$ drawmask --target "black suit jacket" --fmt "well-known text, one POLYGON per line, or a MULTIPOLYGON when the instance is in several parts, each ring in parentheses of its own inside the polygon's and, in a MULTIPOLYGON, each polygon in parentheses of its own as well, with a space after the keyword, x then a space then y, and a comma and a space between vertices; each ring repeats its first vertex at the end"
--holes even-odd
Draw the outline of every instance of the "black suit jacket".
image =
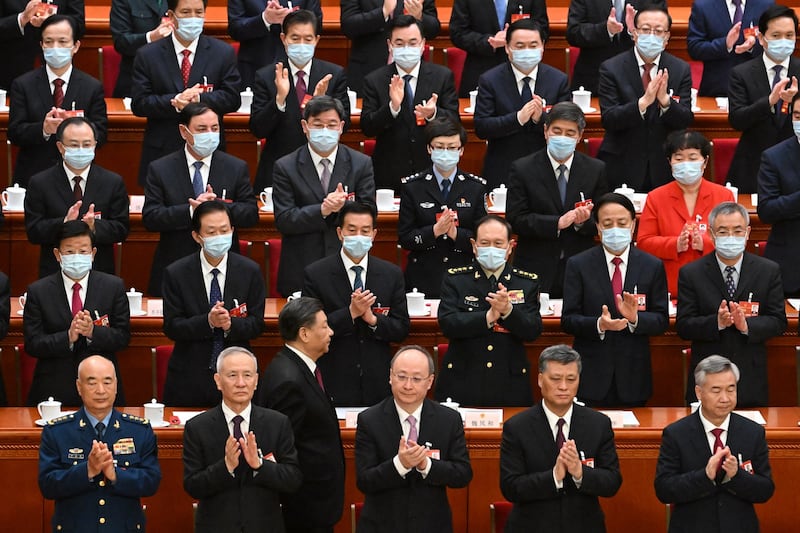
MULTIPOLYGON (((254 93, 249 123, 251 132, 260 139, 264 138, 266 142, 261 154, 255 179, 255 190, 259 192, 273 183, 273 168, 275 161, 307 143, 307 138, 301 127, 302 115, 292 77, 290 79, 290 89, 285 103, 286 107, 283 112, 276 107, 275 64, 270 64, 255 72, 254 93)), ((306 74, 308 93, 312 93, 318 82, 328 74, 332 75, 326 94, 340 100, 345 111, 345 129, 350 125, 350 105, 347 90, 348 84, 343 67, 314 57, 311 65, 311 72, 306 74)), ((291 63, 283 62, 291 69, 291 63)))
POLYGON ((736 290, 736 301, 747 301, 752 292, 752 301, 760 304, 758 316, 747 318, 749 335, 741 334, 733 325, 720 331, 717 324, 717 312, 721 301, 729 299, 724 279, 718 264, 716 254, 712 253, 682 267, 679 272, 676 329, 679 336, 692 342, 692 354, 686 394, 687 402, 695 401, 693 370, 700 361, 709 355, 722 354, 738 365, 741 375, 738 387, 738 406, 768 406, 767 365, 767 351, 766 342, 771 338, 781 335, 787 327, 780 271, 778 264, 745 251, 742 262, 740 275, 736 290))
POLYGON ((424 400, 420 416, 418 442, 440 452, 439 457, 431 460, 431 467, 425 479, 414 469, 403 477, 398 474, 392 459, 397 455, 399 439, 403 431, 394 398, 390 396, 374 406, 359 414, 355 448, 357 486, 366 496, 357 531, 361 533, 378 532, 393 532, 444 533, 453 531, 451 514, 446 488, 463 488, 472 480, 472 472, 461 417, 457 412, 428 399, 424 400))
POLYGON ((287 417, 275 411, 252 405, 248 430, 254 434, 259 448, 265 457, 260 470, 254 471, 243 459, 234 476, 229 473, 224 459, 226 443, 231 434, 221 406, 217 406, 187 421, 183 435, 184 489, 192 498, 199 500, 195 517, 195 531, 199 533, 237 532, 250 533, 269 531, 280 533, 285 531, 281 513, 279 497, 283 492, 292 492, 300 486, 302 478, 290 423, 287 417), (274 456, 274 462, 265 458, 270 453, 274 456))
MULTIPOLYGON (((8 139, 20 148, 17 158, 13 176, 14 181, 25 187, 31 176, 60 163, 61 157, 56 146, 56 135, 51 135, 46 141, 43 135, 43 124, 45 116, 53 106, 53 98, 45 66, 26 73, 15 80, 9 92, 10 105, 9 114, 8 139)), ((99 147, 105 142, 107 133, 107 115, 102 86, 98 80, 73 67, 62 106, 63 109, 72 109, 72 104, 79 110, 84 110, 85 116, 95 127, 99 147)))
POLYGON ((556 446, 554 436, 541 404, 537 404, 506 421, 503 428, 500 455, 500 487, 506 499, 514 504, 506 525, 505 533, 544 533, 556 530, 565 533, 605 532, 604 515, 599 503, 599 497, 611 497, 616 494, 622 482, 610 419, 603 414, 578 405, 574 405, 567 438, 575 441, 577 448, 586 458, 594 460, 594 467, 584 465, 581 488, 577 488, 569 474, 564 478, 562 490, 556 488, 553 476, 553 470, 559 451, 556 446))
POLYGON ((23 324, 26 353, 38 359, 26 405, 35 405, 51 396, 61 401, 64 406, 78 406, 82 403, 77 393, 75 383, 78 363, 90 355, 102 355, 115 363, 118 382, 116 405, 126 405, 120 372, 115 353, 128 347, 130 336, 129 306, 122 279, 102 272, 90 271, 83 309, 89 311, 93 318, 108 316, 109 327, 95 325, 91 342, 82 336, 70 347, 68 332, 73 316, 61 273, 55 273, 34 282, 28 287, 23 324))
POLYGON ((147 33, 158 27, 167 10, 167 6, 164 2, 159 8, 159 0, 112 0, 109 18, 109 26, 115 50, 122 56, 119 69, 119 73, 114 90, 113 97, 118 98, 131 96, 133 65, 136 53, 139 49, 147 44, 147 33))
POLYGON ((387 316, 376 312, 377 323, 374 331, 360 318, 352 320, 349 307, 353 291, 340 254, 336 253, 311 264, 305 269, 302 295, 322 300, 330 328, 334 331, 328 351, 318 362, 324 377, 326 390, 332 396, 335 406, 363 406, 375 404, 389 394, 388 374, 392 351, 390 343, 401 343, 409 333, 410 321, 408 315, 403 275, 398 266, 374 256, 369 256, 366 276, 363 280, 364 288, 371 291, 377 298, 375 307, 389 308, 387 316))
MULTIPOLYGON (((53 167, 31 177, 25 197, 25 225, 28 238, 31 243, 41 245, 39 263, 39 278, 60 271, 60 267, 53 253, 53 249, 58 247, 59 238, 66 214, 74 202, 73 190, 68 183, 72 176, 67 177, 63 163, 53 167)), ((94 238, 97 249, 93 265, 93 269, 111 274, 115 274, 113 245, 126 239, 129 232, 129 199, 122 177, 92 163, 85 185, 82 203, 78 218, 82 218, 93 203, 95 213, 100 212, 102 218, 95 218, 94 225, 95 231, 94 238)))
MULTIPOLYGON (((388 56, 387 34, 389 33, 389 22, 383 16, 383 0, 341 0, 340 4, 342 33, 351 41, 347 74, 351 90, 361 94, 363 87, 363 79, 370 73, 387 64, 388 56)), ((431 41, 439 34, 440 24, 434 0, 423 0, 423 17, 421 21, 424 39, 431 41)), ((404 14, 404 0, 398 0, 391 18, 404 14)))
POLYGON ((507 199, 507 217, 519 239, 515 254, 515 264, 520 268, 536 273, 539 277, 541 291, 561 295, 563 287, 553 287, 554 280, 561 279, 558 270, 562 255, 565 260, 578 253, 594 246, 594 239, 597 234, 595 222, 589 220, 578 228, 573 226, 559 232, 558 221, 563 214, 574 208, 575 203, 581 201, 581 193, 587 199, 598 199, 608 191, 604 163, 579 152, 575 152, 572 160, 566 194, 566 204, 562 205, 555 175, 546 148, 513 162, 509 175, 509 189, 507 199))
MULTIPOLYGON (((756 180, 761 155, 763 151, 783 140, 794 137, 790 116, 785 113, 775 114, 768 100, 773 72, 767 72, 762 56, 734 68, 731 72, 728 94, 729 100, 729 122, 733 128, 742 132, 729 171, 729 181, 739 188, 739 193, 750 193, 757 192, 756 180)), ((800 59, 791 56, 789 62, 789 77, 800 77, 800 59)))
MULTIPOLYGON (((467 51, 459 92, 459 97, 468 97, 470 91, 478 87, 480 75, 507 60, 507 54, 503 47, 493 49, 487 39, 503 29, 499 23, 494 3, 480 0, 454 0, 449 26, 451 40, 455 46, 467 51)), ((510 24, 512 15, 526 14, 543 28, 542 42, 546 41, 549 31, 549 23, 545 0, 508 0, 504 24, 510 24)))
POLYGON ((321 204, 327 194, 335 190, 339 183, 355 196, 354 200, 375 204, 375 186, 372 163, 370 158, 340 143, 336 156, 328 191, 323 191, 318 172, 311 158, 308 145, 303 146, 281 158, 275 163, 273 176, 274 180, 273 198, 275 215, 275 226, 281 234, 282 242, 277 285, 278 291, 285 297, 301 289, 304 268, 319 259, 339 251, 340 245, 336 232, 338 215, 334 213, 324 219, 321 214, 321 204))
POLYGON ((610 188, 614 189, 624 183, 638 191, 646 192, 672 180, 670 167, 663 145, 669 133, 687 128, 694 118, 691 109, 691 75, 689 65, 683 60, 663 51, 660 56, 658 70, 667 69, 669 74, 668 87, 680 101, 672 101, 667 111, 662 113, 656 100, 647 110, 643 119, 638 107, 638 100, 644 93, 640 71, 634 50, 621 53, 601 64, 598 94, 605 134, 597 157, 606 162, 610 188))
MULTIPOLYGON (((361 125, 364 134, 376 138, 375 149, 372 156, 377 188, 399 190, 401 178, 422 170, 430 165, 430 158, 427 149, 428 144, 425 133, 425 126, 418 126, 412 109, 402 105, 397 117, 392 117, 389 101, 389 85, 393 76, 398 74, 398 69, 393 62, 370 73, 364 80, 361 125)), ((413 100, 414 106, 430 99, 433 93, 438 94, 436 118, 447 118, 459 123, 458 99, 455 90, 452 71, 445 67, 420 60, 419 75, 413 100)))
MULTIPOLYGON (((131 93, 132 101, 131 109, 135 115, 147 118, 138 178, 139 184, 144 185, 149 163, 182 147, 184 142, 179 133, 179 114, 169 101, 185 89, 172 37, 168 37, 141 48, 135 58, 131 93)), ((223 115, 237 110, 240 105, 240 77, 236 68, 236 60, 233 48, 225 42, 202 34, 198 40, 187 87, 203 82, 205 76, 214 91, 201 94, 200 101, 206 103, 218 113, 220 125, 220 149, 225 150, 223 123, 223 115)))
POLYGON ((580 353, 583 366, 578 395, 580 399, 595 402, 606 398, 613 386, 622 401, 633 404, 645 402, 652 395, 652 376, 649 337, 663 334, 669 326, 666 277, 663 264, 659 259, 634 247, 630 247, 623 291, 646 295, 646 310, 639 311, 637 326, 633 332, 626 328, 620 331, 606 331, 603 340, 597 333, 597 323, 603 305, 607 305, 613 319, 622 318, 616 306, 603 247, 597 246, 568 259, 566 268, 564 301, 561 319, 562 331, 575 336, 573 347, 580 353))
MULTIPOLYGON (((199 247, 192 237, 191 218, 188 199, 195 197, 184 148, 150 163, 148 171, 142 219, 145 226, 149 231, 160 232, 160 237, 151 268, 150 281, 148 291, 149 295, 161 295, 163 270, 176 260, 197 251, 199 247)), ((225 191, 225 198, 233 201, 228 204, 231 225, 236 229, 255 226, 258 222, 258 209, 249 178, 249 174, 246 162, 217 149, 212 156, 208 182, 219 199, 225 191)), ((238 253, 238 234, 234 231, 232 250, 238 253)))
MULTIPOLYGON (((42 55, 40 43, 41 33, 38 28, 29 23, 24 28, 24 33, 20 32, 18 21, 18 14, 24 11, 29 0, 1 0, 0 5, 0 41, 3 51, 3 67, 0 71, 0 88, 9 89, 13 80, 34 68, 34 64, 37 58, 42 59, 42 55)), ((58 14, 70 15, 75 19, 78 25, 78 35, 75 36, 75 40, 81 39, 85 30, 84 0, 53 0, 52 3, 58 6, 58 14)))
MULTIPOLYGON (((517 118, 517 113, 524 105, 515 76, 510 63, 506 62, 491 69, 480 77, 479 90, 474 113, 475 132, 478 137, 488 141, 482 175, 487 181, 489 191, 506 182, 512 162, 545 147, 543 128, 544 116, 535 124, 532 120, 521 126, 517 118)), ((538 67, 533 93, 546 100, 547 105, 571 100, 566 74, 541 62, 538 67)))
MULTIPOLYGON (((10 285, 8 276, 0 271, 0 340, 5 338, 8 332, 10 317, 10 285)), ((8 405, 2 372, 0 375, 0 406, 4 407, 8 405)))
POLYGON ((772 479, 764 428, 740 415, 731 412, 726 443, 734 457, 740 457, 744 461, 751 461, 753 472, 749 473, 741 468, 733 478, 723 484, 724 473, 711 482, 705 474, 705 468, 712 454, 708 439, 698 411, 664 428, 654 484, 657 497, 664 503, 673 504, 669 532, 734 531, 745 533, 755 533, 759 531, 758 519, 753 504, 766 502, 773 494, 775 487, 772 479))
POLYGON ((288 527, 297 529, 317 527, 331 527, 339 521, 343 510, 345 465, 338 420, 329 397, 319 386, 308 366, 290 348, 284 347, 278 352, 262 375, 258 389, 258 404, 278 411, 289 417, 293 428, 303 482, 299 490, 292 494, 283 494, 282 501, 284 520, 288 527))
MULTIPOLYGON (((214 369, 210 368, 213 339, 213 330, 209 327, 208 314, 211 307, 204 281, 198 254, 193 254, 176 261, 164 270, 163 326, 165 335, 175 343, 169 362, 164 390, 164 403, 173 406, 210 406, 221 398, 213 379, 214 369)), ((247 317, 231 317, 231 328, 224 340, 224 346, 241 346, 249 349, 249 341, 259 336, 264 328, 264 307, 266 294, 263 277, 257 264, 248 258, 229 253, 227 257, 227 271, 222 292, 225 308, 229 310, 235 308, 234 299, 247 305, 247 317)))

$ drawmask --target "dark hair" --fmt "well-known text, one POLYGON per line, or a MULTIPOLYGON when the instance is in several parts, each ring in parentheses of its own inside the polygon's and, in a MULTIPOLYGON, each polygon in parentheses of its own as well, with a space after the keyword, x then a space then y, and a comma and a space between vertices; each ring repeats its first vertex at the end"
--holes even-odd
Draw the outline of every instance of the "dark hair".
POLYGON ((576 123, 581 132, 585 129, 586 125, 585 115, 580 106, 572 102, 566 101, 554 104, 548 113, 545 114, 545 126, 549 126, 554 120, 563 120, 576 123))
POLYGON ((581 355, 570 346, 564 344, 560 344, 547 347, 540 353, 538 366, 539 372, 542 373, 546 370, 547 363, 551 361, 564 365, 576 362, 578 367, 579 375, 582 369, 581 355))
POLYGON ((285 342, 298 340, 299 330, 303 327, 310 327, 316 323, 316 316, 319 312, 324 310, 322 302, 316 298, 306 297, 300 297, 287 302, 280 312, 278 318, 278 327, 280 335, 285 342))
POLYGON ((775 4, 771 4, 760 16, 758 23, 759 30, 762 36, 766 34, 770 22, 775 19, 780 18, 790 18, 793 22, 795 30, 797 32, 798 24, 798 17, 792 8, 783 5, 775 4))
POLYGON ((83 124, 87 124, 91 129, 94 137, 97 141, 97 131, 95 126, 91 121, 84 117, 70 117, 61 122, 57 128, 56 135, 56 140, 63 142, 63 135, 66 128, 70 126, 77 126, 83 124))
POLYGON ((438 117, 427 124, 424 131, 428 145, 437 137, 458 135, 462 146, 465 147, 467 140, 467 132, 461 124, 451 119, 444 117, 438 117))
POLYGON ((369 214, 372 219, 373 228, 377 228, 377 210, 376 206, 370 203, 358 201, 353 201, 349 202, 346 202, 339 212, 337 222, 338 227, 343 227, 345 217, 350 214, 369 214))
POLYGON ((84 236, 89 236, 93 248, 95 244, 95 238, 94 234, 86 222, 79 220, 70 220, 62 224, 58 239, 58 247, 60 248, 61 243, 65 240, 69 238, 84 236))
POLYGON ((346 120, 345 110, 342 103, 337 99, 327 95, 321 95, 312 98, 306 103, 303 115, 304 120, 308 121, 310 118, 315 117, 329 110, 335 110, 342 121, 346 120))
POLYGON ((192 217, 192 229, 194 232, 199 234, 201 229, 202 217, 208 214, 218 212, 225 212, 230 220, 230 212, 226 202, 215 200, 209 200, 202 203, 195 208, 192 217))
POLYGON ((414 16, 403 14, 390 19, 388 33, 390 39, 394 29, 411 27, 412 26, 417 26, 423 39, 425 38, 424 30, 421 22, 417 20, 414 16))
POLYGON ((315 35, 318 34, 317 30, 318 20, 316 16, 312 11, 304 9, 299 10, 288 13, 282 22, 282 32, 287 35, 291 27, 296 25, 311 24, 314 30, 315 35))
POLYGON ((188 126, 192 118, 203 114, 209 111, 216 113, 219 120, 219 114, 210 106, 206 103, 202 102, 193 102, 186 105, 179 114, 179 123, 188 126))
POLYGON ((711 143, 702 133, 692 130, 680 130, 672 133, 667 137, 664 148, 668 159, 678 151, 686 149, 698 149, 704 158, 708 158, 711 153, 711 143))
POLYGON ((611 192, 603 195, 598 199, 594 200, 594 205, 592 211, 592 217, 595 222, 599 222, 598 216, 600 208, 607 204, 613 203, 621 205, 628 210, 631 216, 632 220, 636 220, 636 214, 634 206, 631 200, 627 196, 617 193, 611 192))
POLYGON ((45 19, 40 26, 40 42, 42 42, 44 31, 50 26, 66 21, 70 25, 72 33, 73 42, 77 41, 81 36, 79 35, 80 29, 78 22, 72 16, 57 13, 45 19))
POLYGON ((474 236, 476 241, 479 228, 484 225, 492 221, 496 221, 506 227, 507 231, 507 237, 510 242, 513 235, 513 230, 511 224, 504 218, 494 214, 487 214, 478 220, 475 225, 474 236))
POLYGON ((513 32, 520 30, 529 30, 538 32, 541 40, 544 44, 547 36, 541 25, 537 22, 530 18, 524 18, 510 24, 506 32, 506 43, 511 43, 513 32))
MULTIPOLYGON (((167 2, 167 6, 169 10, 175 12, 176 9, 180 0, 168 0, 167 2)), ((208 0, 203 0, 204 9, 206 7, 207 7, 208 0)))
POLYGON ((657 4, 650 3, 646 3, 639 8, 634 17, 634 26, 638 28, 638 22, 640 14, 646 12, 658 12, 662 13, 667 16, 668 22, 667 32, 671 29, 672 22, 672 18, 667 9, 667 8, 657 4))

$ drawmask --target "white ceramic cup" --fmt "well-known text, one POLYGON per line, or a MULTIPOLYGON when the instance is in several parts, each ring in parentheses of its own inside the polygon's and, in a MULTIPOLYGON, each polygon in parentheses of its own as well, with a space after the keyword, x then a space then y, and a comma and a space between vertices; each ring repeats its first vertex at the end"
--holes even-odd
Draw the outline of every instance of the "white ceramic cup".
POLYGON ((495 210, 504 212, 506 210, 507 190, 503 184, 501 186, 492 190, 489 194, 492 205, 495 210))
POLYGON ((152 422, 162 422, 164 418, 164 403, 158 403, 155 398, 148 403, 144 403, 144 417, 152 422))
POLYGON ((547 312, 550 308, 550 298, 549 293, 540 293, 539 298, 540 312, 547 312))
POLYGON ((7 101, 6 96, 7 98, 7 91, 3 89, 0 89, 0 107, 6 107, 7 101))
POLYGON ((26 190, 15 183, 13 187, 9 187, 2 192, 2 200, 9 210, 24 210, 24 202, 26 190))
POLYGON ((692 109, 696 109, 697 105, 698 89, 692 88, 691 89, 691 103, 692 109))
POLYGON ((699 401, 695 401, 690 403, 691 412, 693 413, 697 411, 698 410, 700 406, 700 402, 699 401))
POLYGON ((379 211, 390 211, 394 209, 394 191, 391 189, 376 189, 376 199, 377 207, 379 211))
POLYGON ((478 92, 478 90, 476 89, 469 92, 470 103, 470 107, 474 110, 475 109, 478 92))
POLYGON ((27 292, 24 293, 24 294, 18 297, 18 301, 21 308, 24 309, 26 302, 27 296, 27 292))
POLYGON ((132 98, 130 97, 125 97, 121 100, 123 100, 124 109, 127 110, 131 111, 132 98))
POLYGON ((247 112, 250 112, 254 95, 250 87, 247 87, 245 91, 240 92, 240 96, 241 100, 240 109, 247 112))
POLYGON ((753 193, 749 196, 751 196, 751 204, 753 207, 757 207, 758 205, 758 195, 757 193, 753 193))
POLYGON ((425 314, 426 310, 425 305, 425 294, 421 292, 418 292, 416 288, 411 292, 406 293, 407 302, 407 306, 409 314, 416 315, 421 315, 425 314))
POLYGON ((61 412, 61 402, 56 400, 52 397, 47 400, 37 403, 37 409, 41 418, 46 421, 60 416, 61 412))
POLYGON ((347 91, 349 102, 351 112, 356 109, 357 109, 357 94, 355 91, 349 90, 347 91))
POLYGON ((267 211, 274 211, 273 198, 273 187, 266 187, 259 195, 261 201, 267 211))
POLYGON ((137 314, 141 313, 142 309, 142 300, 143 292, 138 292, 135 288, 131 288, 126 294, 129 304, 129 309, 131 314, 137 314))
POLYGON ((591 106, 591 91, 585 90, 583 86, 582 86, 577 90, 572 91, 572 101, 581 108, 584 112, 588 110, 591 106))
POLYGON ((730 190, 733 196, 734 200, 734 202, 738 202, 738 187, 734 186, 729 182, 728 181, 725 185, 726 188, 730 190))

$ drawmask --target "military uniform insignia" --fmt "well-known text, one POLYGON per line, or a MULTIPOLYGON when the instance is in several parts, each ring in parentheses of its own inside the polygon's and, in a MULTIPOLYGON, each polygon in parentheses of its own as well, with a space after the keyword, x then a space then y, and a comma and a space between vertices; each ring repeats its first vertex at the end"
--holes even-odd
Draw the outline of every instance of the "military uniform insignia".
POLYGON ((460 181, 464 181, 465 179, 465 178, 463 174, 460 174, 457 176, 460 181))
POLYGON ((433 177, 432 174, 427 174, 425 177, 426 180, 428 181, 432 180, 433 177))
POLYGON ((515 268, 513 268, 512 271, 514 274, 524 278, 535 280, 539 279, 538 278, 538 275, 534 273, 528 272, 515 268))
POLYGON ((508 296, 510 303, 515 304, 520 304, 525 303, 524 291, 521 289, 508 290, 508 296))
POLYGON ((81 419, 79 422, 79 427, 83 428, 87 425, 85 421, 86 420, 81 419))
POLYGON ((436 203, 435 205, 433 202, 422 202, 419 204, 421 208, 425 209, 429 209, 435 207, 436 203))
POLYGON ((70 448, 68 451, 68 459, 84 459, 85 457, 84 450, 81 448, 70 448))
POLYGON ((119 440, 113 444, 113 451, 114 455, 121 455, 132 454, 136 453, 135 445, 133 439, 134 438, 124 438, 119 440))
MULTIPOLYGON (((141 417, 126 413, 122 413, 121 416, 124 420, 125 419, 130 422, 134 422, 138 423, 142 425, 149 425, 149 420, 141 417)), ((117 427, 119 426, 114 426, 117 427)))
MULTIPOLYGON (((451 268, 447 270, 447 273, 451 275, 456 274, 463 274, 475 271, 473 266, 465 266, 463 267, 459 267, 451 268)), ((477 271, 476 274, 480 275, 477 271)))
POLYGON ((464 304, 470 307, 479 307, 480 303, 479 305, 480 300, 479 298, 475 296, 469 295, 470 296, 465 296, 464 300, 464 304))
POLYGON ((113 425, 114 428, 118 430, 120 427, 119 420, 116 420, 113 425))

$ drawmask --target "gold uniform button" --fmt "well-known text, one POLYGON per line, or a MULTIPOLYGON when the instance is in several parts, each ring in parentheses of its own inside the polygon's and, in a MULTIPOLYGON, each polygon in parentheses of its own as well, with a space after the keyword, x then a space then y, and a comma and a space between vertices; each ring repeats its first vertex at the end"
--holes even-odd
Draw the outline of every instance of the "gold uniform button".
POLYGON ((75 462, 74 460, 73 465, 77 465, 78 464, 76 460, 75 462))
POLYGON ((493 345, 488 345, 487 348, 488 351, 493 351, 493 345))
POLYGON ((129 466, 130 464, 127 460, 125 463, 125 466, 129 466))
POLYGON ((59 531, 63 530, 62 529, 62 527, 59 523, 59 525, 57 525, 56 529, 59 531))
POLYGON ((453 368, 453 364, 452 363, 448 363, 447 367, 448 369, 452 369, 453 368))
POLYGON ((487 362, 486 365, 487 368, 492 368, 493 364, 491 361, 489 362, 487 362))
POLYGON ((99 486, 103 487, 105 486, 105 482, 106 481, 102 480, 99 483, 98 482, 99 486))
POLYGON ((104 499, 100 499, 98 503, 102 506, 106 503, 104 499))
POLYGON ((523 368, 522 371, 523 374, 526 374, 527 373, 527 369, 523 368))
POLYGON ((99 523, 102 524, 106 523, 104 522, 106 521, 104 517, 102 517, 99 519, 99 523))

